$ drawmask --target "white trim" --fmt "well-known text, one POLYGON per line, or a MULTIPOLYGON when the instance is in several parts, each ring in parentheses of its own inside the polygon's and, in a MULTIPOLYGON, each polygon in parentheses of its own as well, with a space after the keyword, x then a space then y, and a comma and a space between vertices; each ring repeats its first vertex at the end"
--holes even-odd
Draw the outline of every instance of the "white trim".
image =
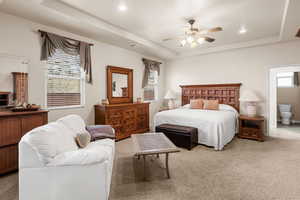
POLYGON ((267 77, 268 82, 267 89, 267 102, 268 124, 267 122, 268 128, 268 135, 273 135, 271 134, 275 132, 271 130, 273 130, 277 128, 277 78, 277 73, 282 72, 300 72, 300 64, 292 64, 288 65, 285 65, 271 66, 268 71, 267 77))
POLYGON ((59 110, 70 109, 79 108, 83 108, 86 106, 82 105, 75 105, 71 106, 66 106, 54 107, 50 107, 46 109, 48 110, 59 110))
POLYGON ((282 40, 283 38, 284 32, 284 28, 286 24, 287 20, 288 11, 290 4, 290 0, 286 0, 284 8, 283 16, 282 18, 280 30, 279 40, 282 40))

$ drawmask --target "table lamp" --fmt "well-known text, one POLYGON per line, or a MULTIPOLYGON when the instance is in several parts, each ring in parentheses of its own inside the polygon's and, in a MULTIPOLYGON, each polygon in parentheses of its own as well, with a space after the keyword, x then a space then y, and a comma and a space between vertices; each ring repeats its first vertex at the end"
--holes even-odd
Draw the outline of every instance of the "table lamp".
POLYGON ((164 98, 165 99, 169 100, 168 101, 168 109, 173 109, 174 108, 174 104, 173 100, 177 98, 175 96, 174 93, 170 90, 168 90, 164 98))
POLYGON ((247 116, 251 117, 255 117, 257 113, 257 102, 261 101, 260 100, 256 94, 252 91, 250 90, 246 90, 241 96, 239 100, 246 103, 246 106, 247 116))

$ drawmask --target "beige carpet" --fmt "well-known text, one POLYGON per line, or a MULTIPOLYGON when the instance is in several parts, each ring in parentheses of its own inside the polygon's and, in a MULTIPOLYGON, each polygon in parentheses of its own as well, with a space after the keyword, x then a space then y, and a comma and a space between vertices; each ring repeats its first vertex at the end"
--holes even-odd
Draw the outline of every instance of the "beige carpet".
MULTIPOLYGON (((300 199, 300 140, 277 139, 270 138, 265 142, 261 143, 255 141, 236 139, 226 147, 225 151, 214 151, 213 149, 202 146, 198 146, 191 151, 183 150, 179 153, 170 155, 170 165, 171 179, 166 179, 163 156, 158 160, 154 157, 148 159, 147 174, 147 181, 143 181, 143 169, 142 160, 133 159, 132 144, 130 138, 117 143, 117 150, 112 183, 111 195, 110 200, 133 200, 166 200, 170 199, 175 200, 241 200, 296 200, 300 199)), ((13 174, 5 177, 0 177, 0 200, 17 200, 17 174, 13 174)))

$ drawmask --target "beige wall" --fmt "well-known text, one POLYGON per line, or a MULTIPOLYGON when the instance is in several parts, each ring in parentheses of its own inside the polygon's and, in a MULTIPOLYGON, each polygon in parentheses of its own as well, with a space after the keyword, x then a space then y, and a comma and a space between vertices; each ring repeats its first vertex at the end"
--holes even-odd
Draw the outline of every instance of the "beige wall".
MULTIPOLYGON (((171 89, 177 92, 179 100, 180 94, 180 89, 179 85, 190 84, 204 84, 227 83, 241 83, 243 84, 241 92, 246 88, 253 89, 263 101, 259 107, 259 113, 266 115, 267 86, 268 82, 267 78, 268 70, 271 66, 291 64, 300 64, 300 58, 299 54, 300 46, 300 41, 298 40, 284 43, 279 43, 271 45, 240 49, 191 57, 189 57, 168 62, 166 72, 166 89, 171 89)), ((245 109, 243 104, 241 113, 243 113, 245 109)))
MULTIPOLYGON (((44 63, 40 61, 40 40, 39 35, 35 30, 43 29, 77 39, 95 43, 92 49, 93 85, 87 84, 86 87, 86 103, 85 108, 57 110, 51 110, 49 114, 49 120, 52 121, 58 118, 71 113, 78 114, 80 115, 90 124, 94 123, 94 114, 93 105, 99 103, 101 99, 106 98, 106 66, 109 65, 126 67, 134 69, 134 99, 142 95, 141 85, 144 66, 141 59, 142 59, 143 55, 107 44, 98 42, 50 27, 45 26, 35 23, 16 17, 2 13, 0 13, 0 54, 8 54, 26 57, 29 61, 29 102, 44 105, 45 103, 45 67, 44 63)), ((162 65, 162 71, 160 79, 159 96, 160 100, 164 91, 164 83, 163 79, 164 73, 164 66, 162 65)), ((151 104, 151 117, 157 111, 161 102, 158 101, 151 104)))
MULTIPOLYGON (((300 87, 297 87, 293 88, 277 88, 277 103, 280 104, 291 104, 292 106, 292 112, 294 115, 292 119, 298 121, 300 121, 300 87)), ((300 74, 298 74, 298 75, 300 79, 300 74)))

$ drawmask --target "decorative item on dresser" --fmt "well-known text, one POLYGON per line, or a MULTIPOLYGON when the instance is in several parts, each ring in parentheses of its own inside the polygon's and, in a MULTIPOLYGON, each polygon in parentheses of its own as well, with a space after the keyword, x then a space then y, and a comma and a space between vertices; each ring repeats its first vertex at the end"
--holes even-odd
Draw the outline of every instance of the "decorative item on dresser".
POLYGON ((263 140, 264 142, 264 126, 265 120, 263 116, 251 117, 243 115, 240 115, 239 118, 239 123, 240 127, 238 137, 241 138, 254 139, 262 142, 263 140))
POLYGON ((149 131, 149 103, 128 103, 124 104, 119 104, 99 105, 95 105, 95 124, 101 124, 110 125, 114 128, 116 132, 116 136, 117 140, 123 139, 131 136, 131 134, 139 133, 143 133, 149 131))
POLYGON ((12 112, 8 110, 2 110, 0 113, 0 174, 1 174, 16 170, 18 169, 18 144, 22 136, 29 131, 39 126, 46 124, 48 121, 48 111, 43 110, 31 112, 12 112))
POLYGON ((0 92, 0 107, 5 107, 9 105, 9 98, 10 92, 0 92))
POLYGON ((13 80, 14 90, 13 100, 14 100, 16 105, 19 104, 28 103, 28 73, 20 72, 12 72, 13 76, 13 80))

